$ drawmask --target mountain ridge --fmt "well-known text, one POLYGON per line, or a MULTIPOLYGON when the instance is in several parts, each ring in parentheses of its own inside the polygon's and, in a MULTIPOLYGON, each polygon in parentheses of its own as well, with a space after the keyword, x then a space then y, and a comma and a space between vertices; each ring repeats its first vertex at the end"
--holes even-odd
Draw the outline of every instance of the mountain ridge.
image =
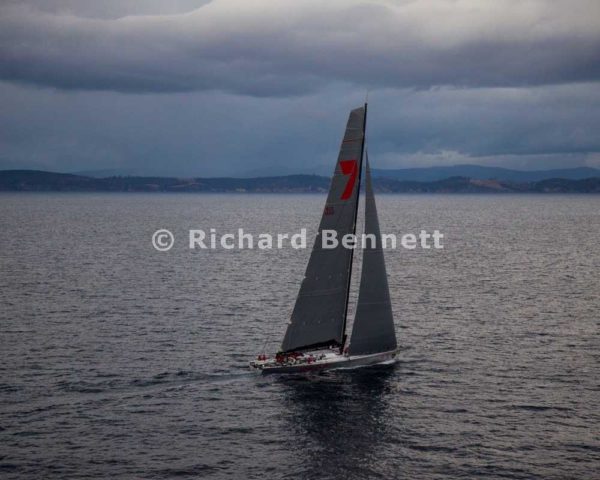
POLYGON ((557 178, 576 180, 588 178, 600 177, 600 169, 589 167, 577 167, 561 169, 537 170, 529 171, 469 164, 457 164, 459 165, 410 168, 398 169, 373 169, 373 177, 384 177, 407 181, 435 181, 458 176, 482 180, 492 179, 511 182, 531 182, 557 178))
MULTIPOLYGON (((95 178, 79 175, 33 170, 0 170, 0 191, 45 192, 178 192, 221 193, 231 192, 246 193, 324 193, 328 191, 331 178, 317 175, 298 175, 246 178, 217 177, 213 178, 141 177, 118 177, 95 178)), ((491 179, 479 179, 459 176, 427 182, 413 181, 404 181, 387 177, 378 177, 374 179, 374 187, 377 192, 390 193, 600 193, 600 176, 576 180, 556 178, 532 182, 509 182, 491 179)))
MULTIPOLYGON (((386 169, 379 168, 372 169, 373 177, 385 177, 408 181, 432 181, 459 176, 483 180, 490 179, 517 182, 538 181, 553 178, 579 179, 596 177, 600 177, 600 169, 589 167, 578 167, 542 170, 522 170, 499 167, 494 167, 472 164, 456 164, 456 165, 406 168, 386 169)), ((276 165, 248 170, 236 174, 236 178, 251 178, 278 177, 296 175, 308 175, 331 176, 331 165, 318 165, 298 166, 276 165)), ((159 177, 202 177, 195 174, 173 175, 160 172, 145 172, 140 169, 127 168, 117 169, 107 169, 72 171, 67 173, 96 178, 104 178, 114 176, 159 177)))

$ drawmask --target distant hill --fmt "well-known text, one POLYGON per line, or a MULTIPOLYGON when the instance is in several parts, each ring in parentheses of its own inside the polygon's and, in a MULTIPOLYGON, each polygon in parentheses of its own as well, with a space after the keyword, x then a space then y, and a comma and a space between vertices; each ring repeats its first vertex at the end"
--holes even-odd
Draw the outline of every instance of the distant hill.
POLYGON ((0 191, 60 191, 85 192, 89 191, 114 192, 265 192, 325 192, 329 189, 330 178, 311 175, 294 175, 278 177, 244 178, 182 178, 160 177, 117 177, 95 178, 78 175, 30 170, 6 170, 0 172, 0 191))
POLYGON ((399 193, 600 193, 600 177, 579 180, 561 179, 550 179, 534 182, 517 183, 494 180, 485 180, 463 177, 454 177, 428 182, 406 181, 380 177, 373 180, 375 190, 380 192, 399 193))
MULTIPOLYGON (((462 177, 485 180, 490 179, 511 182, 530 182, 556 178, 560 178, 576 180, 600 176, 600 169, 585 167, 547 170, 525 171, 496 167, 464 164, 460 165, 397 169, 373 169, 373 176, 391 178, 403 181, 416 181, 425 182, 436 181, 454 177, 462 177)), ((252 169, 236 173, 236 178, 267 178, 300 175, 315 175, 329 177, 332 173, 332 165, 299 165, 293 166, 281 164, 252 169)), ((115 168, 113 169, 85 170, 68 172, 74 175, 97 178, 116 177, 164 177, 163 173, 130 168, 115 168)), ((176 178, 187 178, 196 176, 189 174, 175 174, 176 178)))
MULTIPOLYGON (((327 192, 330 182, 328 177, 313 175, 294 175, 274 177, 240 178, 183 178, 161 177, 117 177, 95 178, 86 176, 31 170, 0 170, 0 191, 61 192, 219 192, 262 193, 300 193, 327 192)), ((578 180, 557 178, 530 182, 515 182, 462 177, 453 177, 432 181, 404 181, 387 177, 374 178, 375 191, 393 193, 600 193, 600 176, 578 180)))
POLYGON ((241 178, 272 177, 277 177, 293 175, 308 175, 331 176, 333 168, 332 165, 314 165, 310 166, 304 165, 301 166, 295 165, 290 166, 286 165, 275 165, 277 166, 262 167, 243 171, 237 176, 241 178))
POLYGON ((600 177, 600 169, 585 167, 579 167, 567 169, 528 171, 515 170, 498 167, 491 167, 465 164, 465 165, 442 166, 422 168, 392 169, 373 169, 373 177, 385 177, 403 181, 431 182, 453 177, 463 177, 483 180, 492 179, 509 182, 533 182, 556 178, 578 180, 588 178, 600 177))
POLYGON ((32 170, 4 170, 0 172, 0 190, 7 191, 68 191, 72 190, 83 191, 94 191, 102 189, 104 183, 99 179, 78 175, 32 170))

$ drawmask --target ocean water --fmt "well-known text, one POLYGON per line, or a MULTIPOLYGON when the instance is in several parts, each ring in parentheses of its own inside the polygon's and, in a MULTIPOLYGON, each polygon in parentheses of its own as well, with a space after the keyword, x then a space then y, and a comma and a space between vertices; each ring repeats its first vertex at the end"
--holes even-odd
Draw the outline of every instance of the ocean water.
POLYGON ((260 376, 249 371, 246 363, 265 347, 273 352, 283 336, 310 250, 189 250, 186 237, 189 228, 295 233, 304 227, 314 232, 325 197, 314 195, 6 194, 0 196, 0 478, 141 478, 440 479, 445 478, 600 479, 600 196, 533 196, 385 195, 377 197, 382 232, 398 234, 438 229, 444 234, 444 250, 386 250, 386 258, 398 339, 402 350, 395 365, 303 376, 260 376), (165 227, 175 234, 175 247, 160 253, 151 246, 152 233, 165 227))

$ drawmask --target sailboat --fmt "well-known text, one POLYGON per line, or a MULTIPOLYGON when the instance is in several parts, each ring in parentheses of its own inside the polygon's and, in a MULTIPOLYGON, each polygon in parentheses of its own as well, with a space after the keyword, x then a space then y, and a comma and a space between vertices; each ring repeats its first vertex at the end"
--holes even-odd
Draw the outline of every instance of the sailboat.
POLYGON ((250 363, 250 367, 264 373, 294 373, 359 367, 394 361, 397 354, 397 345, 383 250, 368 158, 365 151, 365 133, 367 109, 366 104, 350 113, 315 242, 293 311, 279 352, 273 356, 262 354, 250 363), (354 249, 345 247, 340 240, 336 248, 324 248, 322 239, 324 232, 336 231, 338 241, 346 234, 355 234, 364 156, 366 160, 365 179, 365 243, 358 299, 352 332, 349 343, 346 331, 354 249))

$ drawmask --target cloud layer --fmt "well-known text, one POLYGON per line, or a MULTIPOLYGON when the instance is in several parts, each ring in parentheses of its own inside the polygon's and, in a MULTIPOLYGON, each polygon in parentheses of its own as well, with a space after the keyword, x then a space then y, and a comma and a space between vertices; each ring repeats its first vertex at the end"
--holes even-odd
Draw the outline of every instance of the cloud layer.
POLYGON ((0 26, 0 76, 3 80, 65 89, 108 90, 123 92, 176 92, 216 90, 245 95, 268 96, 297 95, 315 91, 332 82, 341 82, 365 88, 426 88, 442 85, 468 87, 541 85, 600 80, 600 3, 595 0, 568 2, 529 0, 462 1, 452 2, 439 0, 362 2, 351 0, 312 1, 285 0, 271 1, 215 0, 187 13, 99 18, 84 16, 85 12, 41 11, 33 4, 11 2, 2 7, 0 26))
POLYGON ((346 114, 370 92, 369 149, 377 167, 472 163, 530 169, 600 164, 600 4, 597 0, 560 1, 556 0, 387 0, 367 1, 345 0, 255 0, 130 0, 7 0, 0 5, 0 163, 0 168, 41 168, 63 172, 113 168, 145 174, 178 175, 238 175, 274 167, 279 171, 320 170, 335 158, 346 114))

